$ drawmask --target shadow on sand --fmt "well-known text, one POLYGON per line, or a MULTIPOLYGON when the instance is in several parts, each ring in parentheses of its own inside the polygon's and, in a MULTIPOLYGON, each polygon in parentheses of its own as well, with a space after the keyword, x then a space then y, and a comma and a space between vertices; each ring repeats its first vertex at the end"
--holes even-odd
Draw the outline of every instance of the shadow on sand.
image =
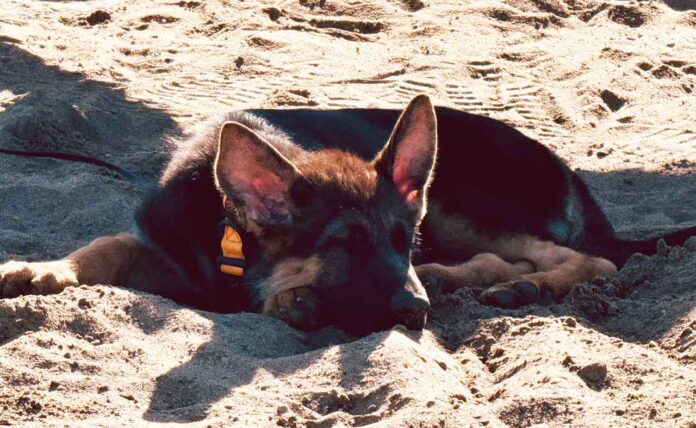
POLYGON ((696 1, 692 0, 664 0, 665 4, 671 8, 677 11, 681 11, 696 10, 696 1))
POLYGON ((142 182, 155 182, 168 157, 162 146, 166 136, 178 133, 177 125, 167 113, 128 98, 124 91, 109 84, 87 79, 81 74, 46 65, 42 59, 11 43, 0 42, 0 150, 30 153, 58 153, 63 160, 40 157, 16 156, 0 152, 0 199, 3 205, 0 215, 0 258, 19 257, 31 259, 60 257, 100 235, 116 233, 131 228, 134 208, 145 193, 141 185, 134 184, 112 170, 92 164, 64 160, 76 155, 96 159, 127 170, 142 178, 142 182))
POLYGON ((7 92, 14 99, 0 114, 0 148, 29 151, 66 153, 92 157, 115 164, 139 176, 156 179, 168 157, 163 147, 164 137, 178 132, 176 124, 172 118, 164 112, 128 98, 123 90, 106 83, 87 79, 80 73, 63 71, 59 67, 46 65, 42 59, 10 43, 0 42, 0 92, 7 92))

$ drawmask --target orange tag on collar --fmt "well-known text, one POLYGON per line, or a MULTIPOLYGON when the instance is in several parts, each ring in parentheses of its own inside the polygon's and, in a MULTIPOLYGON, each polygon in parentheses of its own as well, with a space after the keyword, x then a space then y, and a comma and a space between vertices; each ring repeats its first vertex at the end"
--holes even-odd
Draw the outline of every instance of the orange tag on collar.
POLYGON ((223 273, 235 276, 244 276, 244 269, 238 266, 234 266, 227 263, 226 264, 224 259, 234 259, 237 261, 243 262, 244 258, 241 238, 238 232, 233 228, 225 224, 223 237, 221 241, 221 245, 223 260, 220 265, 220 269, 223 273))

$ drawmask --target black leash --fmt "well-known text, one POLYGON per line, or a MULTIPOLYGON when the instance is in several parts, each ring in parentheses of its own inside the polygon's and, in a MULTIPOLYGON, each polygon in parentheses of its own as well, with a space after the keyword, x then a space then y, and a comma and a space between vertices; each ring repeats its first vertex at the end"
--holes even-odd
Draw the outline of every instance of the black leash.
POLYGON ((89 164, 115 172, 125 180, 141 187, 149 187, 150 182, 114 164, 98 159, 86 156, 68 153, 58 152, 44 152, 16 150, 0 148, 0 154, 27 157, 48 158, 89 164))

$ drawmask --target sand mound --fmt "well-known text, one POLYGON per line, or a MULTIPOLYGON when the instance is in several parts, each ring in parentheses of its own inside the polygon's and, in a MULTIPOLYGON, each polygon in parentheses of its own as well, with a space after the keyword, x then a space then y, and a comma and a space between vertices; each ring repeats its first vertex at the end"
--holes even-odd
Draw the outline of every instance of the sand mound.
MULTIPOLYGON (((403 106, 415 93, 428 92, 441 104, 504 120, 559 152, 583 177, 622 235, 634 237, 696 225, 696 45, 693 41, 696 10, 689 0, 656 2, 542 0, 452 1, 389 0, 346 2, 327 0, 271 1, 8 1, 0 17, 0 149, 54 151, 103 159, 151 182, 167 160, 164 140, 205 118, 231 108, 314 106, 403 106)), ((560 305, 504 311, 479 305, 474 289, 435 297, 428 329, 419 334, 398 328, 356 340, 330 328, 311 334, 297 332, 278 321, 255 314, 214 314, 187 309, 155 296, 105 286, 72 288, 59 295, 0 300, 0 424, 48 426, 142 426, 149 423, 190 424, 197 426, 517 426, 695 426, 696 241, 686 248, 665 249, 653 257, 635 256, 616 276, 579 287, 560 305)), ((130 229, 132 213, 146 190, 140 183, 98 166, 61 160, 0 156, 0 260, 56 258, 97 236, 130 229)))
POLYGON ((650 420, 656 425, 674 426, 691 422, 695 382, 693 342, 696 258, 696 240, 690 241, 691 250, 675 247, 663 256, 635 257, 616 277, 578 288, 563 305, 503 311, 478 304, 472 290, 434 297, 433 317, 426 332, 414 333, 400 327, 356 340, 330 328, 311 334, 296 332, 277 320, 254 314, 216 314, 185 309, 157 296, 100 286, 70 289, 57 296, 20 298, 0 302, 0 345, 3 351, 0 370, 5 387, 0 392, 4 423, 26 422, 74 425, 76 420, 87 426, 172 422, 195 422, 223 426, 237 421, 240 425, 320 426, 381 424, 395 426, 440 424, 446 426, 529 426, 542 423, 584 426, 618 426, 650 420))

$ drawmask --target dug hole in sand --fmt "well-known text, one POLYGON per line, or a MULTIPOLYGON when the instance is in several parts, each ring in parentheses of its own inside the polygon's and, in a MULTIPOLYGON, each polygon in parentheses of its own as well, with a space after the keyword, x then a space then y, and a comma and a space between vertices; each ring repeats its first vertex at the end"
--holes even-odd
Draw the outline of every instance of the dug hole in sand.
MULTIPOLYGON (((637 237, 696 225, 696 9, 690 0, 647 1, 535 0, 475 1, 205 1, 8 1, 0 12, 0 149, 70 152, 106 160, 148 180, 155 180, 167 158, 166 138, 222 111, 241 108, 312 106, 324 108, 382 106, 402 108, 413 95, 427 91, 438 103, 503 120, 555 150, 580 173, 622 236, 637 237)), ((431 297, 434 306, 426 330, 418 334, 399 327, 355 340, 330 327, 309 335, 294 330, 279 321, 256 314, 215 314, 188 309, 156 296, 105 286, 72 288, 58 295, 0 300, 0 424, 23 426, 144 426, 151 424, 206 426, 444 426, 449 427, 606 426, 696 427, 696 239, 684 247, 664 248, 656 256, 636 256, 616 275, 576 288, 561 305, 502 310, 479 305, 475 289, 431 297)), ((59 160, 0 155, 0 260, 57 258, 99 236, 129 229, 143 189, 104 168, 59 160)))

